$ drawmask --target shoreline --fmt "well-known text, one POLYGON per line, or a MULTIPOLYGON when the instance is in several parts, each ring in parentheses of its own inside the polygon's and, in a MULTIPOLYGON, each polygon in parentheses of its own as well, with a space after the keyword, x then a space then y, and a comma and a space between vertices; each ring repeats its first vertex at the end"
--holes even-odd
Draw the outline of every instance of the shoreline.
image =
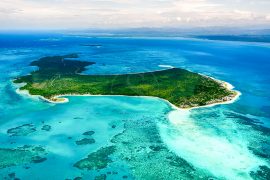
POLYGON ((241 95, 242 95, 240 91, 234 90, 232 89, 236 88, 231 84, 227 82, 220 80, 216 79, 212 77, 201 74, 199 75, 201 75, 214 80, 219 83, 225 88, 236 93, 233 97, 229 97, 227 96, 223 98, 229 98, 229 100, 224 101, 220 102, 216 102, 209 104, 206 105, 193 107, 185 108, 178 107, 167 100, 159 97, 151 96, 138 96, 118 95, 102 95, 82 94, 75 94, 77 93, 71 94, 60 94, 55 96, 54 95, 52 99, 48 99, 40 95, 31 95, 28 90, 20 90, 20 87, 22 87, 26 85, 25 83, 15 84, 14 82, 16 89, 16 93, 20 94, 21 95, 26 95, 35 99, 40 99, 46 102, 54 104, 59 104, 68 103, 69 99, 65 97, 79 96, 92 97, 90 96, 119 97, 133 97, 150 98, 154 98, 159 99, 165 102, 174 110, 189 111, 194 109, 212 107, 217 105, 230 104, 231 104, 238 100, 241 95))

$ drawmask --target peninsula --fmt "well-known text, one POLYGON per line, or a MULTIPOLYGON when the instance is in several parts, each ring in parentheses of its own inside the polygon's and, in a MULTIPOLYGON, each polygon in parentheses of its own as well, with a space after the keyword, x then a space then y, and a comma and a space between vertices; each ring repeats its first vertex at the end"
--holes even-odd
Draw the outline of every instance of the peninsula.
POLYGON ((96 95, 116 95, 139 96, 153 96, 167 100, 174 105, 181 108, 188 108, 226 102, 232 100, 237 96, 237 92, 228 88, 221 82, 208 77, 179 68, 173 68, 165 70, 150 72, 132 74, 112 75, 89 75, 81 74, 87 67, 96 63, 92 62, 75 60, 78 56, 76 53, 63 56, 57 56, 45 57, 31 63, 30 66, 37 66, 38 70, 34 71, 28 75, 19 77, 13 81, 16 83, 26 83, 20 90, 27 90, 32 95, 38 95, 52 102, 58 102, 64 100, 58 96, 71 95, 83 95, 87 94, 96 95))

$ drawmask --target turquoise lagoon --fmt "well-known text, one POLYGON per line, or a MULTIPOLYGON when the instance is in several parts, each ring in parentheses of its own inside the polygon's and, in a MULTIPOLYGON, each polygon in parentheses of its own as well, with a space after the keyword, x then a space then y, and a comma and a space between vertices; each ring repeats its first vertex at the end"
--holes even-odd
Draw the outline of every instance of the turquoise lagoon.
POLYGON ((1 155, 4 159, 0 157, 1 163, 6 162, 7 166, 0 165, 0 178, 41 179, 72 179, 80 177, 84 179, 106 178, 113 179, 268 179, 270 164, 270 72, 270 44, 214 41, 178 38, 151 38, 81 37, 50 34, 22 35, 2 34, 0 38, 0 149, 17 149, 26 145, 32 147, 42 147, 46 151, 42 155, 43 161, 22 161, 13 156, 1 155), (240 98, 232 104, 201 108, 190 110, 175 110, 165 101, 155 98, 112 96, 89 96, 67 97, 70 102, 63 104, 51 104, 34 97, 16 93, 17 85, 12 84, 12 79, 32 71, 36 68, 28 66, 30 62, 44 56, 55 55, 64 55, 71 53, 79 53, 81 60, 97 62, 83 73, 90 74, 115 74, 144 72, 164 69, 168 66, 180 67, 217 78, 233 84, 242 94, 240 98), (91 163, 105 163, 107 167, 92 166, 88 169, 79 169, 74 164, 105 147, 115 147, 114 152, 107 154, 101 154, 104 162, 97 162, 101 159, 91 157, 91 163), (75 142, 84 139, 94 139, 94 143, 79 145, 75 142), (83 134, 88 131, 95 131, 91 136, 83 134))

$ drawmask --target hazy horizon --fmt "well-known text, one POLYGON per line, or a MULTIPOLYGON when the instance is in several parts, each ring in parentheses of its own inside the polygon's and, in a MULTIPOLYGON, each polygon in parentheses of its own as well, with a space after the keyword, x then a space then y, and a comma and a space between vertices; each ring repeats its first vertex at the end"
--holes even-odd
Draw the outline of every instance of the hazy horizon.
POLYGON ((0 3, 0 30, 16 30, 31 29, 35 30, 46 29, 76 29, 99 28, 103 29, 144 28, 194 28, 218 26, 219 27, 249 27, 270 28, 270 1, 264 0, 228 0, 224 1, 212 0, 146 0, 135 0, 131 1, 121 0, 83 0, 79 1, 71 0, 44 0, 40 1, 30 0, 2 0, 0 3))

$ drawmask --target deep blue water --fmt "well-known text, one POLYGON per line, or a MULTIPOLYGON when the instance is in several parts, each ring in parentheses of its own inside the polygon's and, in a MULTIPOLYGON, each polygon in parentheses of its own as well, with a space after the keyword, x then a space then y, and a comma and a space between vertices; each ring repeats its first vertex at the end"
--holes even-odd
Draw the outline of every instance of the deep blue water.
MULTIPOLYGON (((61 179, 74 177, 83 174, 80 170, 75 169, 72 164, 101 147, 106 146, 112 137, 123 130, 123 119, 135 119, 141 116, 149 116, 155 121, 164 144, 173 152, 191 164, 199 170, 214 177, 222 179, 251 179, 250 172, 255 171, 262 165, 269 166, 270 148, 270 72, 270 45, 257 43, 214 41, 178 38, 120 38, 84 37, 50 34, 22 35, 0 35, 0 139, 2 147, 16 147, 24 145, 44 145, 49 152, 48 160, 43 163, 32 165, 30 169, 26 170, 18 166, 0 169, 0 177, 6 177, 8 173, 15 171, 20 179, 29 179, 30 173, 34 178, 46 179, 50 178, 61 179), (70 103, 58 105, 46 103, 38 99, 16 93, 16 88, 12 83, 13 78, 30 72, 35 68, 28 66, 30 62, 44 56, 63 55, 71 53, 79 53, 81 60, 97 62, 83 73, 92 74, 116 74, 142 72, 164 69, 163 65, 179 67, 214 77, 231 83, 242 95, 235 103, 206 108, 195 109, 188 112, 174 111, 164 114, 170 108, 168 104, 160 100, 148 98, 112 97, 70 97, 70 103), (39 132, 23 137, 10 137, 6 134, 7 129, 28 123, 34 123, 38 129, 44 121, 52 126, 52 131, 47 133, 39 132), (70 136, 77 137, 88 129, 95 129, 97 141, 93 146, 79 147, 67 141, 66 137, 70 136), (107 129, 113 123, 117 123, 117 128, 113 130, 107 129), (160 117, 168 118, 166 122, 156 120, 160 117), (79 123, 75 118, 77 117, 84 117, 79 123), (95 44, 101 46, 85 46, 85 45, 95 44), (44 168, 48 173, 39 170, 44 168), (9 142, 16 141, 15 145, 9 142), (118 113, 123 111, 127 113, 118 113)), ((134 172, 128 169, 132 166, 126 165, 120 173, 118 178, 126 174, 134 178, 140 173, 136 166, 134 172)), ((99 172, 84 172, 83 176, 92 177, 99 172)), ((116 169, 117 165, 108 168, 116 169)), ((153 167, 152 171, 160 171, 153 167)))

